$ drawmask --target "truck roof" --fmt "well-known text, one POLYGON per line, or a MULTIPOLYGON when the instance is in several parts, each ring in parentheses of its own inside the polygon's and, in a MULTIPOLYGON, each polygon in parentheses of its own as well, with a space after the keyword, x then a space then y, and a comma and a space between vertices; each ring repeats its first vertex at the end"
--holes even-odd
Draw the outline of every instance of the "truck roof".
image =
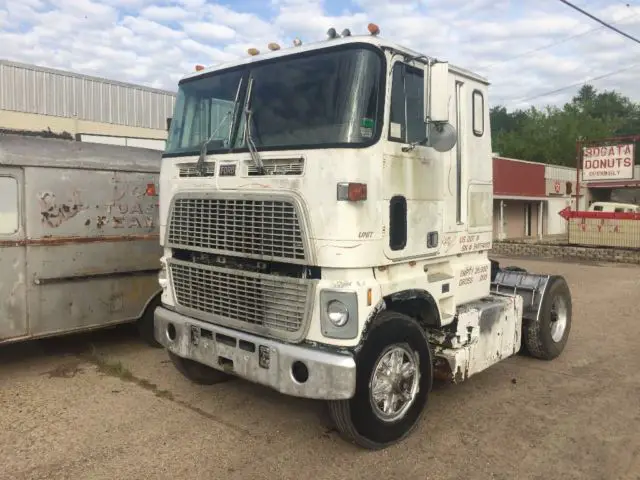
POLYGON ((97 170, 109 170, 143 172, 160 172, 162 152, 150 149, 90 143, 61 139, 36 137, 27 135, 9 134, 0 134, 0 165, 22 167, 26 166, 37 167, 70 168, 97 170))
MULTIPOLYGON (((190 73, 182 77, 180 81, 190 79, 204 75, 208 73, 248 64, 285 56, 297 53, 308 52, 332 46, 357 43, 364 43, 376 46, 380 48, 389 48, 413 56, 424 56, 431 59, 435 59, 435 57, 431 57, 405 47, 372 35, 354 35, 328 40, 324 40, 298 46, 293 46, 274 51, 269 51, 253 56, 247 55, 247 57, 207 67, 203 70, 190 73)), ((450 70, 456 73, 467 77, 488 85, 489 83, 488 79, 475 73, 460 67, 450 64, 450 70)))

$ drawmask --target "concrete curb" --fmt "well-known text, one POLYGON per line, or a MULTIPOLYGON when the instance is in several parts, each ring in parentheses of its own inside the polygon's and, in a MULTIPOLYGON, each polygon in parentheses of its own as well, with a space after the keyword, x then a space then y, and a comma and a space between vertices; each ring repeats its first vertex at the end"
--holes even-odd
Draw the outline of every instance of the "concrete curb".
POLYGON ((508 257, 530 257, 552 259, 591 261, 613 263, 624 263, 640 265, 640 249, 599 248, 552 244, 539 244, 519 242, 508 242, 494 241, 492 247, 490 254, 508 257))

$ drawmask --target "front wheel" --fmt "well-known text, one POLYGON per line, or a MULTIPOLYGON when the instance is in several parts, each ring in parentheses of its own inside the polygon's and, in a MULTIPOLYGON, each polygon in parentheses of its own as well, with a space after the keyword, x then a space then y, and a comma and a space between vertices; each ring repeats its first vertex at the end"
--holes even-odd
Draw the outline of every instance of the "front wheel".
POLYGON ((354 397, 348 400, 330 401, 329 408, 333 421, 342 436, 364 448, 375 450, 387 447, 402 440, 409 435, 419 422, 425 408, 429 391, 432 385, 432 368, 431 355, 427 339, 421 327, 410 317, 391 311, 384 311, 377 317, 370 333, 357 357, 357 367, 356 390, 354 397))

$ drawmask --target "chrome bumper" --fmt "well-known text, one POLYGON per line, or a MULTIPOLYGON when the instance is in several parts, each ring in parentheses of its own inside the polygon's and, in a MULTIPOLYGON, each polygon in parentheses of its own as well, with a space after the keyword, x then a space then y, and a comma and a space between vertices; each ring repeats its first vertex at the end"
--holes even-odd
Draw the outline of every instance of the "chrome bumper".
MULTIPOLYGON (((325 352, 317 349, 287 344, 218 326, 190 318, 159 306, 155 311, 155 339, 167 349, 179 356, 199 362, 221 371, 226 371, 244 379, 270 387, 284 394, 300 397, 329 400, 350 399, 355 393, 356 372, 355 359, 350 355, 325 352), (309 377, 303 382, 295 380, 292 366, 298 362, 304 363, 309 377)), ((296 373, 300 372, 298 363, 296 373)))

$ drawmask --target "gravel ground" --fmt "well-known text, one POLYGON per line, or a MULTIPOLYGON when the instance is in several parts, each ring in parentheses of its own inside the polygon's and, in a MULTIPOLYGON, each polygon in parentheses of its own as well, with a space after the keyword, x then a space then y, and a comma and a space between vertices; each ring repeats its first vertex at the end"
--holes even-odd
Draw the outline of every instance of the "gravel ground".
POLYGON ((381 452, 366 452, 342 441, 330 426, 323 403, 286 397, 240 380, 208 387, 192 385, 176 372, 163 351, 143 346, 129 327, 92 334, 0 347, 0 479, 217 479, 303 478, 324 479, 465 479, 640 479, 640 373, 638 296, 640 291, 640 268, 632 266, 558 263, 513 259, 506 262, 534 270, 566 275, 574 298, 574 323, 566 352, 552 363, 519 356, 510 358, 458 386, 437 384, 429 400, 428 413, 409 440, 381 452))

